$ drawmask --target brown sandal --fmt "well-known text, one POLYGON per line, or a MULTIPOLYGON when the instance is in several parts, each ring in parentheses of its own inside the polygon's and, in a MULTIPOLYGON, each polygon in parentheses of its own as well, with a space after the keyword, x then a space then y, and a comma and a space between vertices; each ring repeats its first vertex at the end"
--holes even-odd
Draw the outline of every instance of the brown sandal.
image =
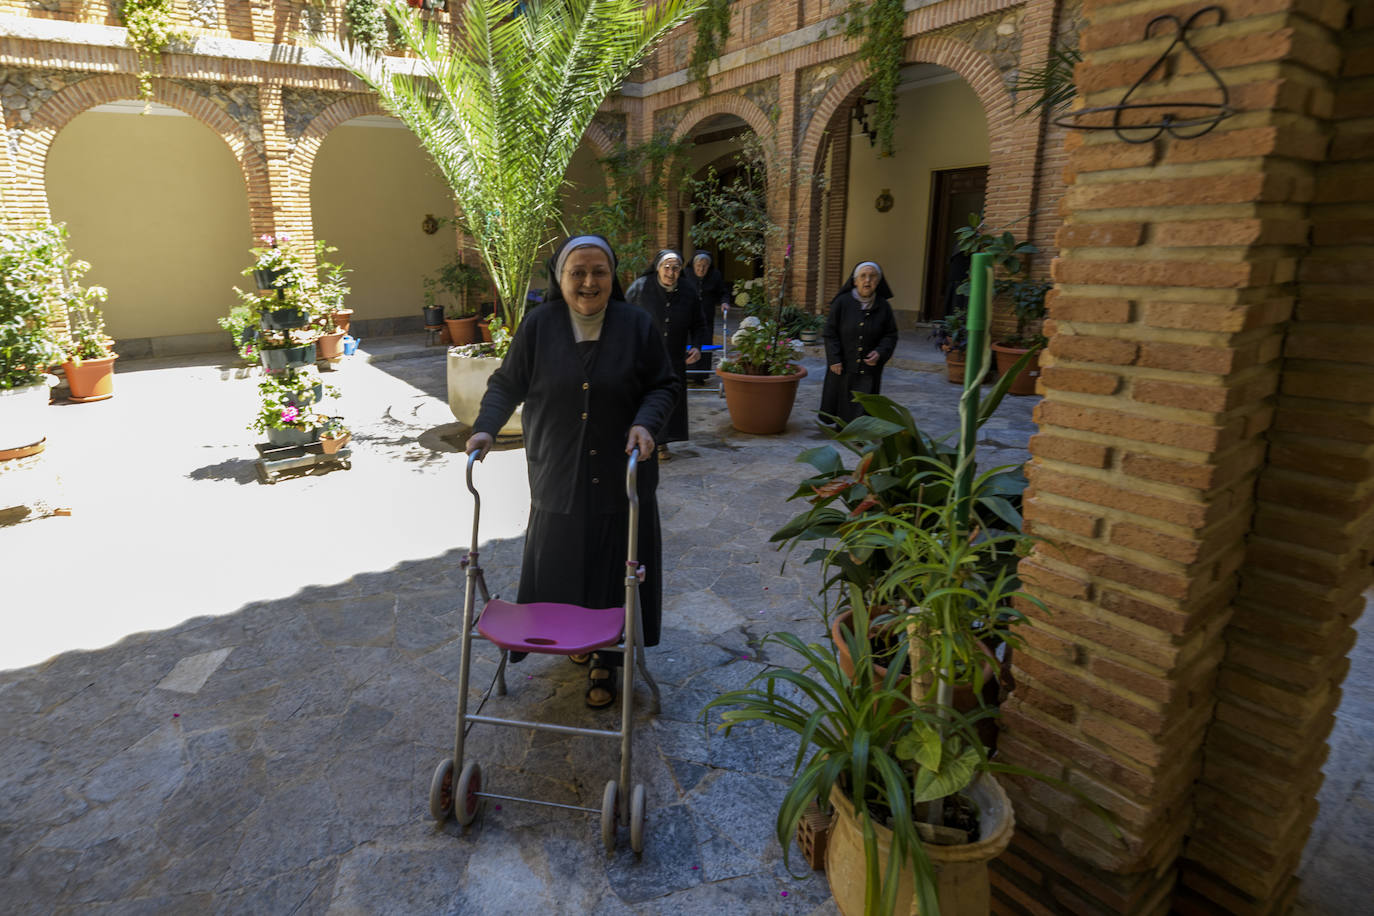
POLYGON ((586 706, 595 709, 603 709, 612 705, 617 697, 615 667, 599 653, 592 653, 590 660, 591 667, 588 672, 589 685, 585 695, 586 706))

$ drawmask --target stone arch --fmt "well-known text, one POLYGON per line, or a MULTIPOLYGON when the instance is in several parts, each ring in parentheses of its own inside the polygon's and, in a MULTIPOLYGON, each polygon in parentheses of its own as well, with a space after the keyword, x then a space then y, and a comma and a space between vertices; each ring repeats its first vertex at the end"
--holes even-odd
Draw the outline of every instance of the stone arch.
POLYGON ((286 197, 295 203, 295 219, 290 220, 292 230, 299 236, 313 240, 314 232, 310 201, 310 186, 316 158, 325 138, 337 127, 355 118, 367 116, 392 116, 376 103, 375 96, 358 94, 346 97, 329 105, 307 124, 288 160, 286 197))
MULTIPOLYGON (((673 141, 682 140, 699 124, 711 117, 724 114, 733 115, 743 120, 771 153, 764 156, 765 173, 764 178, 772 218, 778 219, 784 211, 787 198, 787 189, 780 187, 773 179, 777 171, 771 157, 778 154, 773 143, 776 136, 775 125, 766 113, 754 103, 740 95, 722 94, 709 96, 689 109, 673 132, 673 141)), ((659 237, 673 247, 682 247, 684 240, 676 237, 679 233, 674 228, 671 232, 666 211, 659 214, 659 237)))
MULTIPOLYGON (((130 74, 110 74, 92 77, 70 85, 57 92, 38 109, 20 140, 15 158, 16 196, 19 210, 32 219, 49 219, 51 215, 45 185, 46 162, 54 140, 60 131, 77 116, 99 105, 124 99, 138 99, 139 91, 137 79, 130 74)), ((162 79, 153 79, 153 101, 183 111, 215 132, 230 149, 242 171, 248 195, 251 228, 254 237, 275 231, 272 197, 265 157, 239 124, 211 100, 184 86, 162 79)))
MULTIPOLYGON (((994 223, 1005 223, 1029 213, 1033 190, 1031 182, 1014 180, 1015 150, 1028 147, 1023 134, 1037 130, 1033 119, 1018 120, 1014 116, 1014 100, 992 58, 959 40, 932 36, 906 40, 903 63, 930 63, 956 72, 974 91, 981 103, 988 127, 990 156, 987 199, 997 202, 997 209, 988 212, 994 223)), ((825 95, 808 124, 798 151, 798 165, 815 175, 822 163, 826 135, 837 128, 837 116, 846 115, 870 76, 866 63, 858 62, 849 67, 825 95)), ((838 286, 838 282, 816 276, 816 262, 819 250, 813 182, 805 182, 797 191, 798 238, 807 240, 799 253, 793 292, 800 301, 813 302, 819 285, 838 286)))

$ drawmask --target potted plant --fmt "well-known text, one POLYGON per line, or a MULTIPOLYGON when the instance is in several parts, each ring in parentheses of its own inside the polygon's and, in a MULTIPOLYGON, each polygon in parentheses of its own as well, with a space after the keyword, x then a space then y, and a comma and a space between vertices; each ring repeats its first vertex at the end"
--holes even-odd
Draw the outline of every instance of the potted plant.
POLYGON ((1014 375, 1008 392, 1015 395, 1034 395, 1036 381, 1039 376, 1039 354, 1048 340, 1039 330, 1045 315, 1045 299, 1051 284, 1028 280, 1012 280, 999 284, 999 292, 1010 296, 1017 322, 1017 334, 994 343, 991 348, 995 356, 998 372, 1005 375, 1019 359, 1029 356, 1025 366, 1014 375))
POLYGON ((337 396, 337 391, 323 385, 313 367, 288 369, 280 372, 269 372, 259 383, 260 404, 258 414, 248 428, 260 433, 265 433, 271 446, 305 445, 315 441, 319 436, 319 430, 330 419, 318 413, 318 405, 324 396, 337 396))
POLYGON ((730 340, 729 357, 721 361, 716 373, 723 381, 732 426, 742 432, 758 434, 775 434, 784 431, 794 403, 798 385, 808 372, 795 361, 801 356, 801 342, 787 339, 777 322, 751 316, 744 319, 730 340))
POLYGON ((426 325, 433 316, 432 309, 442 309, 442 320, 448 331, 451 344, 456 345, 472 344, 478 340, 478 311, 476 299, 486 287, 485 278, 480 269, 463 262, 458 253, 449 262, 438 269, 433 276, 424 278, 426 325))
MULTIPOLYGON (((1039 323, 1044 317, 1044 300, 1049 284, 1030 281, 1024 276, 1029 264, 1022 260, 1039 252, 1036 246, 1017 240, 1010 230, 985 230, 981 215, 969 214, 968 224, 954 231, 959 250, 968 254, 988 253, 993 255, 996 276, 993 288, 998 296, 1010 296, 1017 320, 1017 335, 992 345, 999 375, 1004 375, 1028 353, 1032 354, 1022 367, 1008 392, 1016 395, 1033 394, 1039 373, 1037 352, 1045 340, 1039 333, 1039 323)), ((956 291, 962 295, 968 295, 969 281, 966 277, 956 291)))
POLYGON ((47 371, 63 357, 52 323, 63 315, 65 303, 60 292, 66 289, 71 256, 66 245, 67 234, 63 224, 44 224, 28 230, 0 228, 0 456, 15 458, 41 451, 46 440, 49 388, 56 381, 47 371))
POLYGON ((113 340, 106 335, 102 312, 94 301, 106 299, 105 289, 93 287, 80 292, 74 285, 69 289, 68 316, 70 338, 65 348, 66 359, 62 367, 69 386, 69 399, 78 402, 90 402, 104 400, 113 396, 114 361, 118 358, 113 349, 113 340))
POLYGON ((345 280, 352 269, 341 264, 330 261, 325 256, 338 250, 336 246, 331 246, 321 239, 314 242, 317 268, 317 282, 322 313, 330 319, 334 330, 342 334, 347 334, 350 329, 353 310, 344 306, 344 300, 351 291, 345 280))
POLYGON ((329 417, 319 429, 321 449, 326 454, 336 454, 348 444, 351 439, 351 432, 343 423, 342 419, 337 417, 329 417))
POLYGON ((953 311, 933 323, 932 335, 937 347, 945 354, 948 382, 963 385, 965 372, 967 343, 966 310, 961 308, 953 311))
POLYGON ((231 335, 232 344, 242 360, 251 366, 259 364, 260 360, 258 343, 259 331, 257 304, 257 297, 235 288, 235 292, 241 299, 246 297, 251 301, 252 305, 241 302, 231 308, 229 315, 218 318, 217 323, 231 335))
MULTIPOLYGON (((452 347, 448 350, 447 375, 448 399, 451 410, 458 421, 470 425, 476 420, 489 378, 500 366, 508 350, 513 336, 510 330, 499 323, 499 317, 493 316, 491 328, 492 341, 452 347)), ((519 436, 523 433, 521 408, 517 407, 511 418, 499 432, 504 436, 519 436)))

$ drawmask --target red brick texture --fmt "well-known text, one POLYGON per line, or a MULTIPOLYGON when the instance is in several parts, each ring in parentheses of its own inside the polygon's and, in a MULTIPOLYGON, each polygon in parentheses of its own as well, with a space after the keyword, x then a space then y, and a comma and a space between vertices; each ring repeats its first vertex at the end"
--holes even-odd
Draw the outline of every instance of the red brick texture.
MULTIPOLYGON (((1293 875, 1315 813, 1314 795, 1368 574, 1374 525, 1374 318, 1368 294, 1374 251, 1374 144, 1368 143, 1374 75, 1352 66, 1374 28, 1344 29, 1346 3, 1316 0, 1259 0, 1227 9, 1228 22, 1197 31, 1197 46, 1217 68, 1240 112, 1200 139, 1127 144, 1105 131, 1070 138, 1049 328, 1031 463, 1026 525, 1044 540, 1022 564, 1023 579, 1047 610, 1023 604, 1035 627, 1016 659, 1018 689, 1005 709, 1005 757, 1068 781, 1112 813, 1122 835, 1101 831, 1076 799, 1012 780, 1019 838, 996 868, 999 912, 1282 912, 1294 895, 1293 875)), ((1090 0, 1077 85, 1084 105, 1115 104, 1161 48, 1141 39, 1147 21, 1164 13, 1192 14, 1193 6, 1090 0)), ((1173 80, 1152 80, 1132 100, 1205 98, 1195 62, 1179 62, 1173 80)))

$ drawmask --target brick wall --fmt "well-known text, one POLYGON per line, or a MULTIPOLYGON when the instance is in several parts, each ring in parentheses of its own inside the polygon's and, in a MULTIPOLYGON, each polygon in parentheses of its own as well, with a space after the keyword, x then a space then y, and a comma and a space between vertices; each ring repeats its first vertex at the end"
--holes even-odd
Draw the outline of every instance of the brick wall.
MULTIPOLYGON (((997 910, 1004 912, 1281 912, 1311 819, 1321 760, 1367 569, 1374 499, 1369 401, 1351 382, 1369 363, 1361 323, 1368 320, 1370 206, 1369 136, 1356 134, 1371 95, 1357 64, 1338 87, 1344 2, 1268 0, 1236 10, 1233 21, 1195 31, 1193 43, 1217 68, 1240 112, 1199 139, 1126 144, 1109 131, 1072 135, 1047 334, 1052 334, 1031 453, 1026 523, 1047 540, 1022 565, 1023 576, 1048 609, 1023 608, 1035 622, 1017 662, 1018 688, 1005 711, 1007 757, 1066 780, 1114 815, 1121 835, 1106 830, 1073 796, 1038 784, 1015 783, 1019 838, 997 869, 997 910)), ((1169 4, 1091 0, 1077 83, 1084 105, 1114 105, 1169 41, 1141 40, 1146 24, 1169 4)), ((1171 81, 1153 81, 1132 99, 1204 100, 1217 95, 1195 62, 1183 60, 1171 81)), ((1359 48, 1360 33, 1346 31, 1343 42, 1359 48)))

